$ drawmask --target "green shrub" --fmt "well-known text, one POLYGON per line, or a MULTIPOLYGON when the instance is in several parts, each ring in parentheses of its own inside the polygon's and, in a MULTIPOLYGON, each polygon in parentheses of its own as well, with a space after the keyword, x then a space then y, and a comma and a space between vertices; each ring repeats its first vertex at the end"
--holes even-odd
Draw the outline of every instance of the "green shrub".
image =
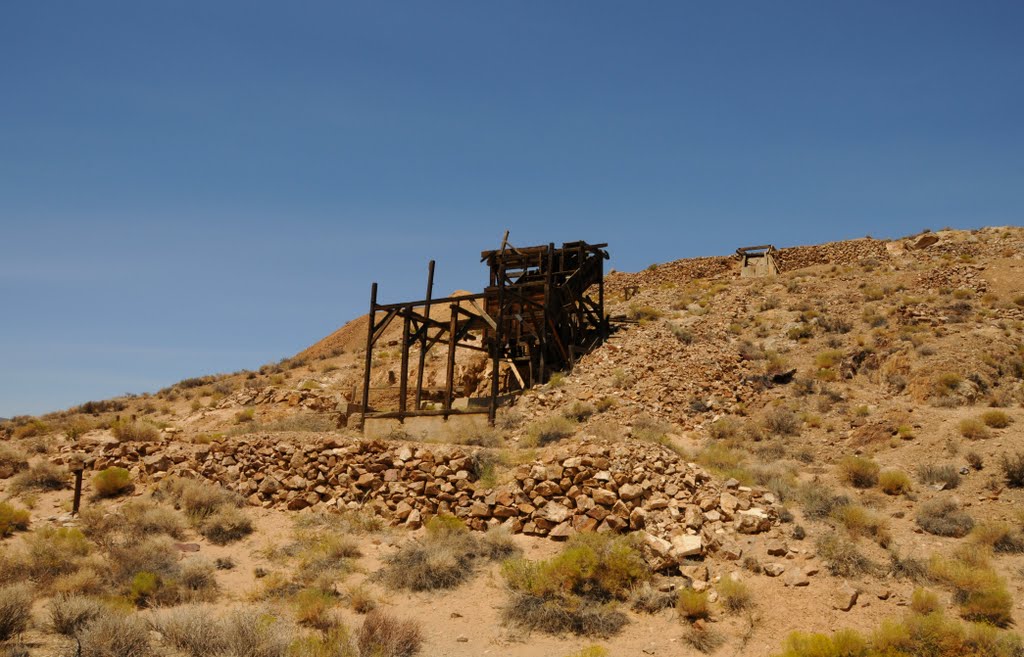
POLYGON ((906 473, 900 470, 891 469, 881 471, 879 475, 879 487, 885 494, 892 495, 899 495, 911 492, 913 486, 910 476, 906 473))
POLYGON ((130 473, 127 469, 118 467, 109 467, 95 474, 92 480, 93 488, 98 497, 115 497, 131 490, 132 486, 130 473))
POLYGON ((918 512, 916 519, 917 524, 927 532, 938 536, 961 537, 970 532, 974 525, 973 519, 966 513, 960 510, 959 505, 953 500, 949 498, 938 498, 924 503, 918 512))
POLYGON ((75 528, 64 528, 42 527, 25 536, 25 543, 27 559, 24 565, 26 574, 38 582, 44 583, 52 581, 55 577, 78 570, 80 560, 91 552, 91 546, 81 531, 75 528))
POLYGON ((1019 553, 1024 552, 1024 538, 1018 530, 1004 522, 992 521, 976 525, 970 533, 970 539, 977 544, 989 547, 996 553, 1019 553))
POLYGON ((853 535, 871 538, 884 547, 888 545, 890 538, 887 521, 880 515, 858 504, 850 504, 838 508, 834 513, 833 518, 844 526, 853 535))
POLYGON ((1012 599, 1005 583, 988 564, 983 555, 974 550, 960 552, 952 558, 946 558, 935 555, 929 563, 929 575, 936 581, 947 586, 952 590, 954 602, 959 606, 961 614, 965 619, 989 623, 1002 627, 1012 622, 1012 599))
POLYGON ((861 488, 869 488, 878 483, 880 468, 878 464, 871 460, 866 458, 855 456, 847 456, 840 461, 839 468, 841 477, 847 482, 856 487, 861 488))
POLYGON ((723 577, 719 582, 716 589, 724 606, 731 611, 739 611, 750 607, 753 603, 753 596, 749 588, 740 580, 730 577, 723 577))
POLYGON ((6 502, 0 502, 0 538, 6 537, 16 531, 24 531, 29 527, 30 515, 27 510, 17 508, 6 502))
POLYGON ((255 414, 255 410, 252 408, 247 408, 239 411, 235 414, 235 423, 238 424, 249 423, 254 421, 255 414))

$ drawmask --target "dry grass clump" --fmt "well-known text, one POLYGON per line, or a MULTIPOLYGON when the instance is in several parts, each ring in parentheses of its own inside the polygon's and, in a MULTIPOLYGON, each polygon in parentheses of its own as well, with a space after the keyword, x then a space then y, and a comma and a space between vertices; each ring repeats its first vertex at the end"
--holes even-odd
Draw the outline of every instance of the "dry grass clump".
POLYGON ((891 495, 898 495, 910 493, 913 487, 911 478, 908 474, 900 470, 891 469, 889 470, 884 470, 880 472, 878 481, 880 489, 886 494, 891 495))
POLYGON ((804 513, 809 519, 820 520, 831 517, 840 508, 851 504, 849 498, 843 495, 836 494, 832 489, 817 481, 812 481, 804 485, 799 492, 799 497, 804 509, 804 513))
POLYGON ((696 650, 705 654, 709 654, 713 652, 725 642, 724 638, 721 634, 704 623, 694 623, 685 629, 682 638, 685 643, 696 650))
POLYGON ((981 420, 973 418, 968 418, 960 421, 958 425, 959 433, 964 437, 973 440, 984 439, 990 437, 991 433, 986 426, 981 420))
POLYGON ((242 539, 253 532, 253 523, 246 514, 238 508, 230 507, 223 507, 205 518, 199 523, 198 530, 201 534, 213 543, 223 545, 242 539))
POLYGON ((416 621, 399 619, 385 612, 373 611, 365 618, 356 638, 360 657, 412 657, 420 652, 422 641, 422 633, 416 621))
POLYGON ((49 613, 50 625, 56 633, 66 636, 73 636, 79 633, 88 623, 97 618, 104 612, 104 606, 102 602, 95 598, 78 595, 59 594, 49 602, 49 613))
POLYGON ((929 575, 936 581, 947 586, 952 590, 954 602, 959 606, 961 616, 968 620, 984 622, 1003 628, 1012 622, 1013 601, 1004 580, 998 576, 988 563, 984 554, 975 549, 959 550, 952 558, 946 558, 936 555, 929 561, 929 575))
POLYGON ((830 573, 839 577, 853 577, 872 572, 876 569, 876 565, 862 553, 858 549, 855 542, 846 537, 834 532, 830 532, 820 537, 816 544, 817 554, 824 562, 830 573))
POLYGON ((9 557, 24 576, 28 577, 41 584, 49 583, 59 576, 73 572, 78 569, 82 561, 91 551, 91 547, 82 532, 74 528, 64 528, 42 527, 25 536, 24 552, 9 557))
POLYGON ((78 646, 70 648, 67 655, 78 657, 150 657, 153 653, 149 636, 150 629, 147 623, 136 615, 113 610, 106 610, 85 625, 77 635, 78 646))
POLYGON ((679 591, 676 600, 676 610, 680 617, 691 621, 701 619, 707 619, 710 615, 710 606, 709 597, 706 591, 699 591, 689 588, 684 588, 679 591))
POLYGON ((872 633, 866 636, 849 629, 840 630, 831 635, 797 632, 788 635, 782 650, 773 657, 1019 657, 1022 651, 1021 638, 1012 633, 998 630, 987 624, 965 623, 947 617, 940 612, 923 614, 909 613, 903 619, 887 621, 872 633))
POLYGON ((859 504, 850 504, 838 508, 834 513, 833 518, 847 529, 852 535, 870 538, 883 547, 887 546, 891 540, 886 519, 879 514, 859 504))
POLYGON ((568 419, 575 422, 584 422, 597 412, 596 407, 591 404, 577 400, 562 411, 562 415, 568 419))
POLYGON ((1008 427, 1011 422, 1010 416, 1006 413, 999 410, 993 409, 983 413, 980 419, 987 427, 999 429, 1008 427))
POLYGON ((31 617, 31 609, 33 601, 32 591, 27 584, 17 584, 9 586, 0 587, 0 642, 4 642, 23 633, 27 627, 31 617))
POLYGON ((58 490, 65 488, 69 482, 67 471, 45 460, 36 463, 15 475, 11 481, 10 492, 17 494, 28 491, 35 491, 58 490))
POLYGON ((16 531, 23 531, 28 528, 30 520, 30 515, 27 510, 18 508, 6 502, 0 502, 0 538, 6 537, 16 531))
POLYGON ((839 467, 839 471, 842 478, 848 483, 859 488, 868 488, 872 487, 878 483, 880 468, 878 464, 870 459, 851 455, 843 458, 840 462, 839 467))
POLYGON ((202 657, 223 654, 228 648, 224 624, 218 621, 211 608, 199 605, 184 605, 172 609, 164 610, 154 616, 153 625, 163 636, 168 643, 191 657, 202 657))
POLYGON ((514 559, 503 563, 502 572, 512 596, 503 613, 506 620, 518 626, 556 634, 568 631, 581 635, 609 636, 619 631, 628 621, 617 602, 627 599, 634 585, 651 579, 651 571, 629 537, 615 537, 602 534, 582 534, 573 537, 560 553, 548 560, 534 562, 523 559, 514 559))
POLYGON ((954 489, 959 486, 960 480, 960 476, 958 468, 954 465, 950 464, 944 465, 924 465, 918 471, 918 477, 921 482, 925 484, 932 485, 942 484, 946 490, 954 489))
POLYGON ((458 425, 445 438, 446 442, 463 445, 468 445, 486 447, 490 448, 499 447, 504 443, 500 432, 494 428, 489 426, 465 425, 458 425))
POLYGON ((668 591, 661 591, 654 587, 649 582, 645 582, 634 588, 630 595, 631 605, 634 611, 651 614, 657 613, 665 609, 675 606, 676 595, 668 591))
POLYGON ((1024 452, 1017 452, 1011 455, 1003 455, 1000 464, 1008 485, 1012 487, 1024 487, 1024 452))
POLYGON ((570 419, 557 414, 533 423, 527 427, 524 443, 525 447, 542 446, 566 438, 572 435, 576 428, 576 423, 570 419))
POLYGON ((970 533, 970 539, 977 544, 990 548, 997 553, 1024 553, 1024 537, 1021 532, 1008 523, 995 521, 977 524, 970 533))
POLYGON ((974 527, 974 521, 972 517, 961 510, 958 503, 950 498, 937 498, 924 503, 920 508, 916 517, 916 522, 923 530, 934 535, 952 537, 963 537, 974 527))
POLYGON ((391 587, 419 591, 452 588, 466 581, 472 574, 478 559, 502 559, 517 551, 507 533, 497 530, 490 530, 483 540, 472 534, 462 521, 452 516, 436 516, 427 523, 425 536, 420 540, 409 541, 387 560, 387 564, 381 574, 382 579, 391 587))
POLYGON ((147 422, 132 420, 121 420, 112 423, 110 429, 115 438, 121 441, 146 442, 154 442, 160 440, 160 433, 157 427, 147 422))
POLYGON ((773 435, 784 436, 789 436, 798 435, 800 431, 801 421, 798 416, 789 409, 782 406, 777 406, 765 413, 763 420, 763 424, 766 430, 773 435))
POLYGON ((740 611, 749 608, 753 603, 753 596, 748 586, 738 579, 731 577, 723 577, 719 582, 716 589, 723 604, 730 611, 740 611))
POLYGON ((28 468, 28 459, 26 453, 6 443, 0 443, 0 479, 6 479, 28 468))
POLYGON ((118 467, 109 467, 93 475, 92 484, 96 495, 101 498, 114 497, 130 491, 133 487, 131 480, 130 472, 127 469, 118 467))

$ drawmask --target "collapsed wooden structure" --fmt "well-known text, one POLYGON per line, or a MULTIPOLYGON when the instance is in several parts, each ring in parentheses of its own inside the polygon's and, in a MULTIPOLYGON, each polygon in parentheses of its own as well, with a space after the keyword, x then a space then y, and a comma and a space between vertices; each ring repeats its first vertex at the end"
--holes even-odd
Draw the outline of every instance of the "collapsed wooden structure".
POLYGON ((780 271, 775 258, 777 251, 773 245, 762 245, 738 248, 736 252, 740 262, 740 277, 760 277, 777 275, 780 271))
POLYGON ((486 412, 492 424, 501 396, 547 382, 552 372, 571 368, 578 357, 606 339, 610 325, 604 311, 604 260, 609 257, 604 244, 589 244, 584 241, 517 248, 507 243, 507 232, 500 249, 482 252, 481 259, 490 269, 489 283, 482 293, 432 299, 434 262, 429 263, 426 297, 421 300, 389 304, 378 304, 376 283, 372 283, 361 403, 364 418, 396 418, 401 421, 408 417, 486 412), (371 408, 370 387, 374 347, 395 319, 401 322, 400 356, 397 409, 371 408), (454 409, 456 354, 461 349, 485 352, 491 362, 490 391, 485 405, 454 409), (428 351, 439 345, 447 346, 447 362, 443 390, 424 389, 424 370, 428 351), (414 382, 410 385, 411 351, 418 347, 414 382), (437 311, 446 307, 448 316, 441 320, 437 311))

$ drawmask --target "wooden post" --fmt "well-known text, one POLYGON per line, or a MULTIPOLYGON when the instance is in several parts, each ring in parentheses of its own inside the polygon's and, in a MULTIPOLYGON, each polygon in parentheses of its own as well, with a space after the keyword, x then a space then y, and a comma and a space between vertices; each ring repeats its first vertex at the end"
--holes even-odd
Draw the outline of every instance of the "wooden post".
POLYGON ((366 345, 362 401, 362 425, 365 429, 365 421, 369 406, 369 388, 372 362, 373 340, 375 325, 375 314, 377 302, 377 295, 378 285, 374 281, 371 288, 370 306, 368 318, 367 340, 366 345))
POLYGON ((74 488, 74 493, 72 511, 72 515, 79 515, 84 467, 84 458, 78 454, 72 454, 68 460, 69 469, 73 472, 75 477, 74 488))
POLYGON ((399 419, 404 422, 404 415, 407 405, 408 372, 409 366, 409 354, 410 342, 409 338, 410 326, 410 316, 406 314, 403 321, 401 347, 402 351, 401 356, 401 363, 399 393, 399 419))
POLYGON ((455 354, 457 342, 458 316, 460 307, 459 303, 450 304, 450 310, 451 314, 449 328, 449 334, 444 403, 445 419, 447 419, 452 407, 453 399, 454 372, 455 362, 455 354))
POLYGON ((427 335, 429 327, 433 280, 434 276, 435 260, 430 260, 428 267, 428 278, 424 314, 428 321, 428 324, 424 326, 420 344, 420 350, 417 373, 417 377, 415 399, 415 410, 419 412, 421 403, 424 370, 427 346, 427 335))
POLYGON ((504 298, 505 281, 504 262, 499 263, 498 276, 498 315, 496 323, 494 342, 492 348, 492 370, 491 395, 488 412, 488 422, 492 427, 495 423, 498 398, 500 365, 502 348, 502 335, 505 317, 504 298))

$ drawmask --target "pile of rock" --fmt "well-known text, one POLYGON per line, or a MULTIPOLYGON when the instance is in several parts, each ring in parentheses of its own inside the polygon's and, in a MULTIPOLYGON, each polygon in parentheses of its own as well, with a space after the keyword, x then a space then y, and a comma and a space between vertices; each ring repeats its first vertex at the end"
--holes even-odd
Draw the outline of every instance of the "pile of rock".
POLYGON ((448 513, 465 519, 470 527, 480 530, 499 524, 516 533, 564 539, 576 532, 640 532, 647 554, 660 570, 717 549, 731 534, 757 534, 771 529, 779 512, 770 493, 740 486, 734 480, 718 486, 707 473, 660 444, 586 440, 550 448, 543 457, 505 470, 502 484, 488 485, 480 477, 491 470, 486 451, 455 446, 324 438, 316 445, 299 445, 266 435, 189 448, 155 444, 126 443, 100 446, 87 462, 95 469, 115 465, 130 468, 139 479, 158 480, 170 475, 206 477, 242 494, 252 505, 299 510, 309 507, 351 509, 369 507, 398 525, 417 528, 433 515, 448 513))
POLYGON ((716 256, 678 260, 635 273, 614 272, 605 277, 606 292, 614 295, 623 293, 626 288, 637 287, 643 290, 659 287, 664 284, 686 282, 696 278, 710 279, 738 272, 736 258, 732 256, 716 256))
POLYGON ((218 408, 227 408, 268 404, 285 404, 292 407, 299 407, 318 412, 337 412, 344 411, 347 407, 349 400, 337 393, 315 388, 305 389, 285 389, 270 386, 256 389, 247 388, 227 397, 220 402, 218 408))
POLYGON ((792 247, 780 249, 775 257, 781 271, 785 272, 816 265, 843 265, 856 264, 867 259, 873 259, 882 262, 887 262, 891 259, 885 241, 868 238, 836 242, 817 245, 792 247))
POLYGON ((959 289, 969 290, 979 295, 984 294, 988 285, 983 276, 984 267, 970 264, 955 264, 936 267, 919 275, 916 282, 917 288, 932 294, 936 294, 943 290, 953 291, 959 289))

